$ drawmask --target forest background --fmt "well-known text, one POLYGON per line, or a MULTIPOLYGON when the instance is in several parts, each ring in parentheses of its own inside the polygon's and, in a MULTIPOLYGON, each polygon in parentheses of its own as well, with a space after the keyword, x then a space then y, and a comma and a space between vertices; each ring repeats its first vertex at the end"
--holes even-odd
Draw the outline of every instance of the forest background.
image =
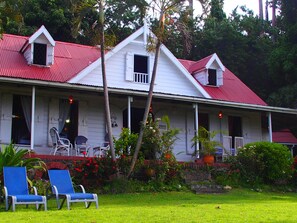
MULTIPOLYGON (((188 0, 178 13, 174 12, 168 16, 166 26, 167 37, 163 42, 176 57, 181 59, 198 60, 216 52, 223 64, 270 105, 297 109, 297 0, 291 0, 259 0, 259 12, 256 13, 244 6, 236 8, 227 16, 223 10, 224 0, 188 0), (193 11, 193 1, 201 5, 202 11, 194 16, 193 11), (268 9, 272 9, 272 15, 268 15, 268 9), (276 9, 280 13, 275 13, 276 9)), ((99 31, 96 27, 99 17, 98 0, 0 0, 0 34, 4 33, 31 36, 42 24, 46 27, 56 41, 62 41, 90 45, 100 45, 99 31)), ((128 0, 124 1, 110 0, 105 0, 105 26, 106 44, 111 47, 117 44, 127 37, 137 29, 142 26, 145 20, 152 25, 153 32, 156 22, 155 12, 150 10, 149 1, 143 0, 128 0)), ((297 128, 292 130, 297 133, 297 128)))

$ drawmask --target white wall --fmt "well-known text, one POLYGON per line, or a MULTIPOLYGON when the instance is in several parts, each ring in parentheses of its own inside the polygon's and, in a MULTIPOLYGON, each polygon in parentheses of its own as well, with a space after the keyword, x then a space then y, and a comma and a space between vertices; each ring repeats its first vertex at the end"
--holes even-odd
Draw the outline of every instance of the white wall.
MULTIPOLYGON (((140 44, 136 44, 132 42, 108 59, 106 63, 106 67, 108 86, 112 88, 133 89, 135 90, 148 91, 149 87, 149 84, 136 83, 129 81, 125 81, 126 57, 127 52, 131 52, 134 54, 150 56, 150 73, 151 75, 153 64, 154 54, 147 53, 144 46, 140 44)), ((189 80, 185 78, 184 74, 174 65, 165 54, 161 52, 158 67, 156 80, 154 88, 154 92, 159 92, 172 94, 194 96, 202 96, 194 86, 189 80)), ((102 86, 102 82, 101 67, 97 67, 87 75, 78 82, 86 85, 102 86)))

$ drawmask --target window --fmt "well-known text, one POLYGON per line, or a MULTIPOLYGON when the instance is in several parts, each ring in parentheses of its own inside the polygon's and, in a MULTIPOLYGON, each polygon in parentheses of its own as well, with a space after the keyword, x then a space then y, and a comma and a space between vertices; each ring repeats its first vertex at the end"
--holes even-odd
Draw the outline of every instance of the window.
POLYGON ((149 82, 148 73, 148 57, 146 56, 134 55, 134 82, 143 83, 147 83, 149 82))
POLYGON ((47 45, 45 44, 34 43, 33 54, 33 64, 42 65, 46 65, 47 48, 47 45))
POLYGON ((217 73, 215 69, 208 69, 208 85, 215 86, 217 86, 217 73))

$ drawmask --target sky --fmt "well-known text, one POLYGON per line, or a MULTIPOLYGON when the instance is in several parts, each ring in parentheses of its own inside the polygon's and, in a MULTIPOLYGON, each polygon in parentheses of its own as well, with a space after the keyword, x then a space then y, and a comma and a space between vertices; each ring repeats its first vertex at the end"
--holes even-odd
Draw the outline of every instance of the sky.
MULTIPOLYGON (((240 6, 244 5, 249 9, 253 10, 255 15, 258 14, 259 8, 259 1, 257 0, 224 0, 224 10, 227 16, 229 15, 236 6, 240 6)), ((199 10, 199 2, 194 0, 194 8, 197 8, 194 10, 199 10)), ((264 0, 263 2, 265 2, 264 0)), ((264 5, 263 6, 264 8, 264 5)), ((195 15, 195 12, 194 13, 195 15)))
MULTIPOLYGON (((224 10, 227 16, 229 15, 236 6, 240 6, 244 5, 249 9, 253 10, 254 12, 254 14, 258 14, 259 10, 259 1, 257 0, 224 0, 224 10)), ((264 0, 263 2, 265 2, 264 0)), ((263 6, 264 8, 264 5, 263 6)))

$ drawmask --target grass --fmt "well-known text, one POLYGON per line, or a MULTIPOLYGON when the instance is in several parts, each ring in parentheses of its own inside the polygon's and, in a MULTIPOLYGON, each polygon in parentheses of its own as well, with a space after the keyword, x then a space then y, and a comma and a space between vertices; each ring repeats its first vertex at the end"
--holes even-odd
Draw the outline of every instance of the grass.
POLYGON ((198 195, 188 192, 148 193, 135 194, 103 195, 99 195, 99 209, 95 209, 93 203, 89 209, 85 209, 82 203, 76 203, 72 204, 72 210, 68 211, 65 206, 60 210, 56 210, 54 200, 48 200, 48 212, 40 211, 36 211, 32 205, 28 208, 18 205, 15 212, 9 211, 5 213, 3 202, 0 206, 0 223, 18 222, 43 223, 55 222, 72 223, 78 222, 78 223, 129 222, 145 223, 154 222, 180 222, 184 223, 191 222, 229 222, 251 222, 255 223, 259 222, 273 222, 277 223, 282 222, 290 223, 297 222, 297 217, 296 213, 297 207, 297 194, 293 193, 288 193, 284 194, 278 193, 256 192, 248 190, 234 190, 228 193, 224 194, 206 195, 208 194, 198 195))

